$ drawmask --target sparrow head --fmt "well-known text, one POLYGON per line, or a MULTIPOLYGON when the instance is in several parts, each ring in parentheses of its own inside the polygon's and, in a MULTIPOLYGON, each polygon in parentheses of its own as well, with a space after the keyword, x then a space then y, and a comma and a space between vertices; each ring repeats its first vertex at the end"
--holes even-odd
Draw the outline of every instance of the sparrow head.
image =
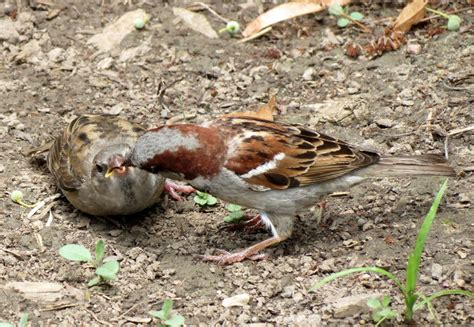
POLYGON ((105 182, 114 175, 118 177, 125 176, 129 172, 127 166, 126 168, 124 164, 130 153, 131 149, 130 145, 124 144, 117 144, 103 149, 97 153, 93 160, 93 165, 91 174, 91 178, 95 180, 105 182))

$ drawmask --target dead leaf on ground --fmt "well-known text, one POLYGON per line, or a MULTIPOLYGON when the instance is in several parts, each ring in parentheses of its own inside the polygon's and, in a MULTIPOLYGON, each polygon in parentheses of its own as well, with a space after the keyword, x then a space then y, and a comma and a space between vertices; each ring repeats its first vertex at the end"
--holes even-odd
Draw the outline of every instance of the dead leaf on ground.
POLYGON ((268 103, 262 106, 256 111, 249 111, 237 112, 224 115, 224 117, 251 117, 263 119, 272 121, 274 120, 274 116, 276 109, 276 99, 275 95, 272 95, 269 100, 268 103))
POLYGON ((138 19, 142 18, 146 16, 146 12, 142 9, 138 9, 133 11, 128 12, 123 15, 116 21, 109 24, 104 28, 102 32, 92 36, 87 42, 87 44, 92 44, 98 49, 100 53, 110 52, 114 55, 118 55, 120 52, 120 44, 127 35, 135 30, 134 22, 138 19))
POLYGON ((392 30, 401 32, 405 33, 411 29, 411 27, 419 22, 424 18, 426 11, 426 5, 428 4, 428 0, 414 0, 406 5, 401 12, 397 18, 394 24, 392 30))
POLYGON ((201 14, 196 13, 186 9, 177 7, 173 7, 173 14, 181 19, 185 24, 187 26, 193 30, 202 34, 210 38, 218 38, 218 34, 212 27, 205 16, 201 14))
POLYGON ((259 16, 248 25, 242 33, 244 37, 248 37, 257 33, 261 30, 276 23, 299 16, 321 11, 327 7, 336 4, 345 5, 351 2, 351 0, 312 0, 314 1, 296 2, 285 3, 273 8, 259 16))
POLYGON ((65 295, 62 291, 63 289, 63 285, 58 283, 46 282, 9 282, 4 286, 8 289, 15 290, 21 293, 25 298, 36 301, 41 302, 52 302, 56 301, 60 299, 65 295))

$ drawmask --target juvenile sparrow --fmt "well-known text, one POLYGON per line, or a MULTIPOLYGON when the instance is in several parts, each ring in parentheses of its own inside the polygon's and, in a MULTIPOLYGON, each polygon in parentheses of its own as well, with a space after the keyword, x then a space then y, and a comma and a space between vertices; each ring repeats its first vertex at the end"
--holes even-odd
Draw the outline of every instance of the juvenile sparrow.
POLYGON ((165 186, 165 178, 160 175, 152 174, 137 168, 123 166, 124 161, 128 156, 133 145, 136 141, 145 131, 142 127, 115 116, 107 115, 83 115, 73 120, 60 136, 56 138, 50 149, 47 161, 48 167, 62 192, 73 206, 86 213, 98 216, 126 215, 136 213, 143 210, 157 202, 164 187, 170 192, 173 197, 177 196, 174 189, 190 191, 190 187, 183 188, 173 183, 165 186))
POLYGON ((149 130, 138 140, 125 164, 154 172, 173 179, 184 180, 197 189, 210 193, 228 202, 259 210, 263 221, 271 231, 272 237, 249 247, 240 252, 205 257, 205 259, 225 264, 242 261, 246 258, 257 258, 260 250, 287 239, 292 234, 295 214, 311 207, 325 195, 351 187, 371 177, 439 175, 452 176, 454 172, 445 159, 436 155, 404 156, 383 156, 371 151, 361 150, 342 141, 301 126, 280 123, 249 117, 222 117, 209 123, 198 125, 189 124, 164 126, 149 130))

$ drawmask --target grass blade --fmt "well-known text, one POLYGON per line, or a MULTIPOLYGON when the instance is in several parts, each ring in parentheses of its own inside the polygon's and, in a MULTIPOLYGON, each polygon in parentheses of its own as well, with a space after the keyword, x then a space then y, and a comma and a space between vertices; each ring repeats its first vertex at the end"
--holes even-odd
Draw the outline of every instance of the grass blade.
POLYGON ((418 277, 419 268, 427 236, 433 221, 436 216, 437 210, 447 187, 447 180, 445 180, 437 194, 430 209, 423 222, 418 234, 414 250, 409 256, 406 271, 407 276, 406 278, 405 297, 406 307, 405 318, 409 323, 412 319, 413 309, 418 296, 415 294, 415 290, 418 277))
POLYGON ((353 268, 341 271, 330 275, 324 278, 312 286, 309 291, 314 291, 320 287, 338 278, 346 276, 352 274, 360 272, 371 272, 379 274, 389 278, 404 292, 403 286, 399 279, 394 275, 388 271, 384 269, 376 267, 359 267, 357 268, 353 268))
POLYGON ((421 309, 424 305, 430 302, 439 297, 453 295, 460 295, 467 296, 471 298, 474 298, 474 293, 469 291, 457 289, 455 290, 445 290, 434 293, 428 297, 419 302, 414 308, 414 311, 421 309))

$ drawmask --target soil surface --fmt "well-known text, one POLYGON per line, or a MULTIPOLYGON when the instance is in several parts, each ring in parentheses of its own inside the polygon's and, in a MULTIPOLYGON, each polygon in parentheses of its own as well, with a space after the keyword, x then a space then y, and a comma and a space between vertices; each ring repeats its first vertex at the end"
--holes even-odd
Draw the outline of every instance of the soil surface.
MULTIPOLYGON (((55 7, 22 7, 14 22, 6 15, 1 21, 17 30, 2 40, 0 55, 0 188, 0 321, 18 322, 22 313, 28 313, 32 326, 87 326, 100 325, 141 326, 155 323, 147 312, 160 309, 164 299, 174 299, 174 311, 186 317, 186 325, 235 325, 270 326, 275 325, 372 324, 371 314, 365 303, 368 298, 385 294, 392 296, 392 309, 401 314, 392 323, 401 324, 404 301, 394 283, 374 274, 355 274, 335 281, 314 292, 308 292, 311 285, 328 274, 352 267, 371 266, 384 267, 403 280, 407 260, 422 221, 443 178, 374 179, 337 196, 328 196, 325 204, 297 218, 295 234, 288 240, 265 251, 269 256, 263 261, 247 261, 224 267, 202 261, 198 255, 217 253, 219 249, 236 251, 270 236, 265 230, 253 233, 227 230, 225 203, 204 209, 194 204, 192 195, 181 203, 164 196, 162 201, 145 212, 123 219, 122 226, 77 211, 61 196, 31 218, 27 217, 29 210, 10 201, 9 191, 20 189, 28 202, 37 202, 59 192, 45 165, 45 155, 25 156, 21 151, 49 142, 74 118, 82 114, 113 113, 149 127, 173 121, 202 122, 223 113, 252 110, 268 101, 270 94, 277 94, 278 110, 276 121, 301 123, 354 144, 388 154, 446 153, 459 176, 449 180, 448 190, 429 235, 420 270, 419 290, 426 294, 452 288, 473 290, 472 237, 474 230, 474 135, 472 130, 459 131, 474 124, 472 8, 458 14, 465 20, 461 32, 428 33, 444 23, 436 18, 408 32, 409 45, 374 59, 349 59, 343 52, 347 41, 365 42, 369 38, 353 27, 339 29, 327 14, 308 15, 275 26, 270 33, 244 44, 225 34, 214 40, 193 31, 174 17, 171 6, 150 1, 66 1, 63 9, 54 13, 55 7), (85 284, 95 275, 93 269, 84 264, 69 262, 58 256, 58 249, 67 243, 80 243, 92 250, 97 239, 105 239, 107 255, 120 260, 119 278, 106 285, 90 288, 85 284), (112 52, 100 53, 86 41, 125 13, 140 7, 153 17, 144 30, 130 32, 112 52), (238 294, 247 294, 250 300, 240 306, 223 307, 222 300, 238 294), (12 282, 42 282, 47 291, 41 291, 39 283, 14 288, 12 282)), ((469 325, 474 321, 472 300, 454 295, 433 301, 438 320, 444 324, 469 325)), ((258 15, 257 7, 227 4, 215 7, 219 14, 246 24, 258 15)), ((368 23, 389 24, 384 18, 397 16, 401 7, 353 6, 366 14, 368 23)), ((423 325, 435 322, 425 307, 414 314, 416 323, 423 325)), ((224 24, 207 11, 201 11, 216 30, 224 24)), ((461 0, 445 10, 462 9, 467 3, 461 0)))

